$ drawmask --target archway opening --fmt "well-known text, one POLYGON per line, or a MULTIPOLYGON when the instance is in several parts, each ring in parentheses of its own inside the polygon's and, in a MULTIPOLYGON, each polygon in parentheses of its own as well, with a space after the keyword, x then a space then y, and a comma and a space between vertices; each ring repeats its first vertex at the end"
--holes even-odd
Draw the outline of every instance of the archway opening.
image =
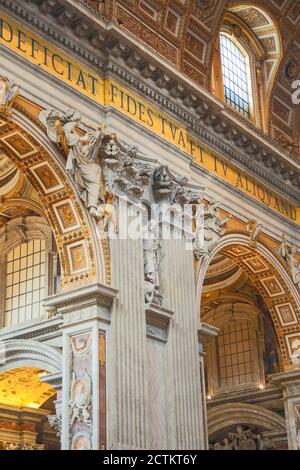
POLYGON ((34 367, 18 367, 0 373, 0 450, 50 450, 59 449, 60 445, 56 431, 52 429, 48 421, 48 416, 55 414, 55 409, 56 391, 47 382, 48 371, 34 367))
MULTIPOLYGON (((224 237, 220 242, 202 262, 198 279, 198 286, 201 291, 201 323, 213 326, 204 342, 204 359, 208 417, 216 408, 223 407, 223 415, 229 419, 232 407, 254 405, 259 407, 258 413, 272 412, 275 417, 284 421, 285 412, 282 397, 282 390, 273 385, 272 374, 298 367, 299 361, 295 365, 296 353, 299 348, 299 294, 278 253, 278 248, 272 251, 260 242, 251 240, 245 235, 232 234, 224 237)), ((255 447, 262 446, 261 435, 265 435, 267 440, 264 445, 279 448, 286 445, 286 433, 281 430, 275 437, 263 434, 269 432, 255 422, 249 422, 239 409, 239 417, 224 430, 216 424, 210 443, 233 448, 239 446, 227 440, 229 435, 240 434, 239 439, 251 436, 252 441, 243 444, 255 447), (232 429, 238 424, 242 425, 239 431, 232 429), (254 436, 259 436, 258 442, 254 436)))

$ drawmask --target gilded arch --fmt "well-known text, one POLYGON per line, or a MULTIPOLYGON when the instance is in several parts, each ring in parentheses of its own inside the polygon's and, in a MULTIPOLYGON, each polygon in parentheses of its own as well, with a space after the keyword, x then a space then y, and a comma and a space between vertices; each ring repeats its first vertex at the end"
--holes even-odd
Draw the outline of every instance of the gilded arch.
MULTIPOLYGON (((34 116, 29 114, 18 102, 10 115, 6 113, 0 114, 0 152, 9 158, 24 174, 38 193, 46 216, 53 230, 60 256, 62 272, 62 288, 70 289, 97 281, 106 285, 111 285, 111 270, 108 240, 97 240, 96 227, 94 222, 86 212, 76 192, 74 183, 64 170, 64 164, 63 157, 55 146, 50 143, 44 133, 43 127, 34 116)), ((3 201, 6 205, 10 203, 3 201)))
POLYGON ((293 366, 293 345, 296 340, 300 339, 300 326, 299 322, 300 308, 300 295, 289 274, 276 254, 272 252, 263 244, 258 242, 256 247, 249 246, 249 238, 245 235, 236 233, 225 235, 221 240, 208 257, 203 260, 197 278, 197 294, 198 310, 200 313, 201 303, 201 294, 205 276, 208 266, 215 255, 219 252, 234 260, 238 266, 242 268, 252 281, 263 298, 270 312, 278 338, 281 354, 282 366, 287 369, 293 366))

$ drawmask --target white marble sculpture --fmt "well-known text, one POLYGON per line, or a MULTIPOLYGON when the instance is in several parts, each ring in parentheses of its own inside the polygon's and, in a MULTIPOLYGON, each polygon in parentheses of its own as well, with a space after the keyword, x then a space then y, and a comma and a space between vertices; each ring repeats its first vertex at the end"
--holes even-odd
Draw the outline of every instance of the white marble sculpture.
POLYGON ((159 267, 159 263, 160 259, 159 257, 160 245, 157 239, 156 228, 156 223, 153 221, 149 221, 144 229, 143 240, 144 266, 145 294, 145 304, 151 304, 155 297, 156 301, 161 298, 160 292, 159 267))
POLYGON ((258 238, 259 236, 262 232, 263 228, 263 224, 261 223, 259 223, 255 220, 249 220, 247 224, 247 231, 249 232, 250 238, 249 245, 254 248, 256 247, 258 238))
POLYGON ((225 227, 227 223, 230 219, 226 218, 222 219, 220 216, 218 211, 220 204, 219 202, 214 202, 205 207, 204 211, 203 220, 203 224, 198 221, 194 240, 194 254, 197 260, 199 260, 204 256, 208 255, 216 245, 225 232, 225 227), (205 233, 201 233, 202 230, 205 233))
POLYGON ((104 201, 104 191, 102 183, 102 175, 100 149, 104 135, 101 127, 95 130, 82 125, 80 113, 70 109, 64 114, 52 109, 40 112, 40 120, 46 127, 48 136, 52 142, 61 146, 67 156, 66 170, 74 175, 76 184, 80 192, 81 197, 92 216, 101 219, 100 203, 104 201), (79 126, 84 129, 85 133, 81 136, 77 131, 79 126))

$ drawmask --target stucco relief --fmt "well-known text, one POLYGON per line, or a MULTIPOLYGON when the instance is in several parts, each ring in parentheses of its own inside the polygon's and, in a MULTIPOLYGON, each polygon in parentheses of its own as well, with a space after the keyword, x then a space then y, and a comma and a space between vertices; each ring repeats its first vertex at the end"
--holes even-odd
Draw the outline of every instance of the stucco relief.
POLYGON ((92 432, 92 377, 92 332, 85 332, 87 333, 78 334, 70 337, 71 353, 71 368, 70 372, 71 376, 70 398, 69 402, 70 414, 70 431, 71 447, 75 449, 82 448, 83 444, 78 437, 84 435, 84 447, 88 448, 92 448, 91 440, 92 432))
POLYGON ((262 433, 258 432, 249 428, 245 429, 240 425, 238 425, 235 432, 229 432, 226 436, 221 442, 217 442, 210 447, 214 450, 246 450, 250 451, 257 450, 268 450, 275 449, 275 445, 273 441, 268 437, 264 436, 262 433))
POLYGON ((61 438, 62 420, 62 416, 57 414, 58 415, 52 415, 48 416, 48 421, 50 425, 50 427, 56 430, 56 433, 57 437, 61 438))
POLYGON ((284 236, 283 238, 278 251, 282 259, 283 259, 290 270, 294 284, 300 289, 300 264, 297 259, 296 257, 297 253, 297 250, 295 246, 291 246, 287 244, 287 243, 284 236))
POLYGON ((157 227, 154 221, 150 221, 146 226, 144 232, 143 246, 144 260, 144 268, 145 290, 145 301, 146 305, 152 303, 161 304, 162 296, 160 290, 160 278, 159 274, 160 256, 160 252, 161 246, 158 240, 157 227))

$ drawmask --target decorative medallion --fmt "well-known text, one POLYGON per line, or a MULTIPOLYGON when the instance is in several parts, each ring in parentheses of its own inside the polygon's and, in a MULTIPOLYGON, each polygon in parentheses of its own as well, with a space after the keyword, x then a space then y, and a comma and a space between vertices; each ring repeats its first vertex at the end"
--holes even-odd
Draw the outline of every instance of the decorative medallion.
POLYGON ((92 446, 89 434, 85 432, 79 432, 74 435, 74 436, 72 440, 71 449, 74 450, 91 450, 92 446))
POLYGON ((90 332, 85 334, 81 334, 74 336, 71 337, 71 342, 73 354, 76 356, 78 356, 86 354, 90 347, 91 343, 91 336, 90 332))
POLYGON ((291 60, 290 60, 286 66, 285 68, 285 72, 286 78, 290 80, 294 80, 297 78, 299 71, 299 67, 297 63, 295 61, 291 60))

